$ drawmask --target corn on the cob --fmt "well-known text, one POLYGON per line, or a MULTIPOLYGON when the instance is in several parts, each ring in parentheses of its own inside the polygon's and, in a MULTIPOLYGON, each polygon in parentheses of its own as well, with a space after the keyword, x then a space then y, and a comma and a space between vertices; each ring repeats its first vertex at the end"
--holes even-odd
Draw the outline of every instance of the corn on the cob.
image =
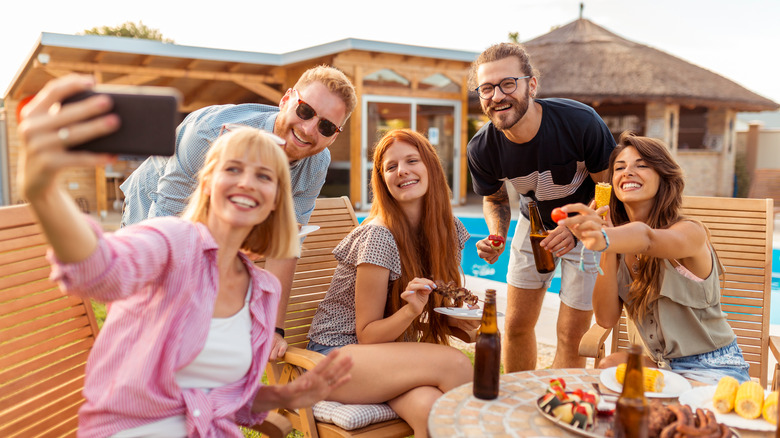
POLYGON ((713 405, 717 412, 723 414, 727 414, 733 410, 737 392, 739 387, 739 383, 734 377, 726 376, 719 380, 713 399, 713 405))
POLYGON ((777 406, 778 400, 778 392, 774 391, 769 394, 764 401, 762 411, 762 415, 765 420, 771 424, 776 425, 778 420, 778 410, 777 406))
POLYGON ((595 190, 595 195, 596 207, 597 209, 609 204, 612 189, 611 184, 601 182, 596 185, 595 190))
MULTIPOLYGON (((659 369, 643 367, 644 385, 644 390, 647 392, 662 392, 664 385, 664 376, 659 369)), ((626 364, 623 363, 617 366, 616 374, 616 378, 619 383, 623 384, 625 374, 626 364)))
POLYGON ((734 409, 737 414, 744 418, 751 419, 757 418, 761 415, 764 396, 764 391, 760 384, 753 381, 746 381, 740 385, 736 395, 734 409))

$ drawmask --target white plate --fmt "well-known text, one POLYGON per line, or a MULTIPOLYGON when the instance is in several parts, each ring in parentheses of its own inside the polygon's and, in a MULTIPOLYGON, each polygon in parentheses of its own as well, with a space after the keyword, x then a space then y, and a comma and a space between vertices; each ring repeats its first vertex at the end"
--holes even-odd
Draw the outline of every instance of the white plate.
MULTIPOLYGON (((701 408, 712 410, 718 422, 725 424, 732 427, 743 429, 761 431, 775 431, 775 426, 760 417, 756 419, 746 419, 733 412, 726 414, 722 414, 715 410, 712 401, 716 389, 715 385, 697 387, 687 391, 680 395, 679 399, 679 403, 689 405, 692 409, 701 408)), ((765 396, 771 392, 767 390, 765 396)))
MULTIPOLYGON (((664 377, 664 384, 663 392, 645 392, 645 397, 656 398, 676 398, 685 392, 691 389, 691 385, 685 378, 678 374, 671 371, 660 369, 664 377)), ((622 392, 622 385, 616 379, 616 367, 611 367, 603 370, 600 374, 600 381, 609 389, 618 393, 622 392)))
POLYGON ((302 237, 320 229, 320 226, 314 225, 303 225, 299 231, 299 237, 302 237))
MULTIPOLYGON (((479 308, 477 309, 459 308, 451 307, 438 307, 433 310, 439 313, 453 317, 457 319, 472 320, 481 320, 482 316, 482 309, 479 308)), ((500 312, 496 312, 499 317, 504 315, 500 312)))

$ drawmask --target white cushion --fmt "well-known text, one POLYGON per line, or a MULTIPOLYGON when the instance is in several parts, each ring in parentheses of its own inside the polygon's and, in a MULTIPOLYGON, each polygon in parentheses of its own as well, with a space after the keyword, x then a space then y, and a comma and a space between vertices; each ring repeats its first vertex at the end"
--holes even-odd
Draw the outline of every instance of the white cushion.
POLYGON ((375 423, 398 418, 398 416, 386 403, 376 404, 344 404, 333 401, 321 401, 313 405, 312 409, 315 419, 322 422, 332 423, 346 430, 352 430, 366 426, 375 423))

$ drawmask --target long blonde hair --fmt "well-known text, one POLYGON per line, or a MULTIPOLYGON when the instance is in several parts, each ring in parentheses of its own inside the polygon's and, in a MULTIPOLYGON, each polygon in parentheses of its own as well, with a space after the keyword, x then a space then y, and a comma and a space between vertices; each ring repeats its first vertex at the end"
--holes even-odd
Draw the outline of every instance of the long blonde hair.
MULTIPOLYGON (((389 131, 379 142, 374 151, 372 177, 373 203, 366 222, 378 216, 393 235, 398 247, 401 264, 401 276, 389 285, 385 316, 389 316, 399 310, 405 303, 400 296, 409 282, 415 277, 454 282, 461 286, 461 273, 457 255, 461 252, 450 201, 451 193, 436 150, 424 136, 408 128, 389 131), (428 173, 428 190, 423 197, 422 218, 416 233, 413 229, 397 200, 393 198, 385 182, 383 168, 383 155, 395 142, 403 142, 416 147, 428 173)), ((435 307, 453 304, 434 293, 429 296, 424 312, 410 326, 399 340, 417 340, 448 345, 449 328, 444 317, 433 311, 435 307)))
POLYGON ((207 223, 210 206, 210 197, 205 190, 211 177, 220 163, 233 158, 244 157, 261 162, 275 171, 277 178, 277 193, 274 209, 264 221, 254 226, 243 242, 241 249, 271 258, 290 258, 299 256, 298 229, 292 199, 288 160, 283 150, 263 131, 249 127, 242 127, 217 138, 206 155, 205 162, 198 175, 198 185, 181 217, 194 222, 207 223))

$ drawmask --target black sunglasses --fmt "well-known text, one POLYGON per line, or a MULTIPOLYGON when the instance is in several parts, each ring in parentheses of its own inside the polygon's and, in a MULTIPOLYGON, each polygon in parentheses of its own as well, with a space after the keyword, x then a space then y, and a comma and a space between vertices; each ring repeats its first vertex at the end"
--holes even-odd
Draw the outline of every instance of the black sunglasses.
MULTIPOLYGON (((300 94, 294 89, 298 97, 297 101, 298 105, 296 109, 296 115, 303 120, 309 120, 317 116, 316 111, 308 104, 300 98, 300 94)), ((340 132, 344 129, 336 125, 327 119, 321 117, 317 125, 318 130, 323 136, 328 137, 333 136, 336 132, 340 132)))

